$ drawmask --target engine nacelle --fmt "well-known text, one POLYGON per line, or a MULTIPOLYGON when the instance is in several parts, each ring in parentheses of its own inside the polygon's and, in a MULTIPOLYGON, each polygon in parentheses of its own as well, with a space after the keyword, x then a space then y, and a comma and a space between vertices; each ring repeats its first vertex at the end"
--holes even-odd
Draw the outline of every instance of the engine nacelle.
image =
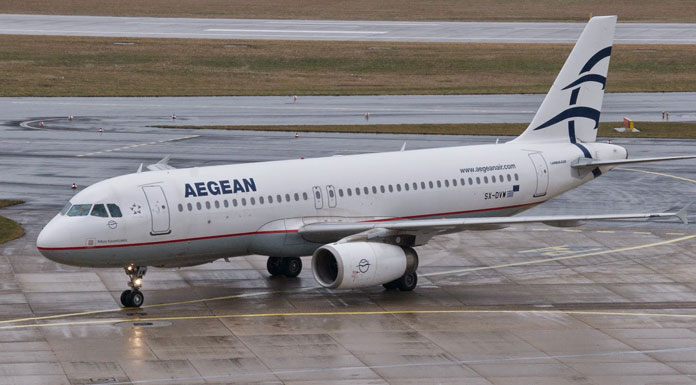
POLYGON ((348 289, 369 287, 384 284, 392 281, 416 270, 418 265, 418 256, 413 248, 375 242, 348 242, 346 243, 335 243, 324 245, 314 252, 312 260, 312 267, 315 278, 321 286, 333 289, 348 289))

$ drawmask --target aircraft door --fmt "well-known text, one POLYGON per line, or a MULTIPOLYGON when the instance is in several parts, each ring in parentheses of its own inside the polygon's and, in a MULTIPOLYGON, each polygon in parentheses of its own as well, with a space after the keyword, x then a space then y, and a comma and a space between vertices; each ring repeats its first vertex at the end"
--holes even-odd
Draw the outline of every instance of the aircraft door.
POLYGON ((529 156, 534 166, 536 172, 537 180, 536 188, 535 192, 534 197, 546 196, 549 180, 549 176, 547 164, 544 158, 541 153, 530 153, 529 156))
POLYGON ((162 235, 171 233, 170 224, 170 215, 167 201, 162 187, 156 185, 154 186, 143 186, 142 188, 144 192, 150 209, 151 217, 152 229, 150 233, 152 235, 162 235))
POLYGON ((337 199, 335 190, 334 186, 331 185, 327 185, 326 187, 328 198, 328 204, 329 208, 335 208, 337 204, 337 199))
POLYGON ((321 188, 318 186, 314 186, 313 189, 313 193, 315 204, 315 209, 319 209, 323 208, 323 200, 321 188))

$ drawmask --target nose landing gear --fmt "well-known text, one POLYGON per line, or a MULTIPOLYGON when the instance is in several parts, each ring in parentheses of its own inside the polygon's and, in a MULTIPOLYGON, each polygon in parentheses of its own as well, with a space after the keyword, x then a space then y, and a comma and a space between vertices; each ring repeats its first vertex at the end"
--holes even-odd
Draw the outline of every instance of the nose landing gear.
POLYGON ((132 289, 123 291, 120 298, 121 303, 125 307, 140 307, 144 301, 144 296, 140 290, 142 283, 143 277, 147 271, 147 267, 143 267, 130 265, 124 268, 124 269, 130 280, 128 284, 132 289))

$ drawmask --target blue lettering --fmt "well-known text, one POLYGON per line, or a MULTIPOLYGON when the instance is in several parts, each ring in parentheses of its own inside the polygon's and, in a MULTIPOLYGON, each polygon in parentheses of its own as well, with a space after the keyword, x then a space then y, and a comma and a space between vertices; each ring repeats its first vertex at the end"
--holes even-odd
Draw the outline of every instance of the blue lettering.
POLYGON ((256 189, 255 183, 252 177, 248 179, 245 178, 243 179, 246 191, 246 192, 253 191, 254 191, 255 193, 256 189))
POLYGON ((220 180, 219 183, 223 194, 228 194, 232 193, 232 191, 230 187, 230 183, 229 180, 220 180))
POLYGON ((185 184, 185 198, 189 198, 187 197, 192 196, 196 197, 197 196, 196 193, 190 184, 185 184))
POLYGON ((220 190, 219 187, 216 182, 212 181, 211 181, 207 183, 207 185, 208 191, 213 195, 218 195, 220 194, 220 190))
POLYGON ((203 182, 198 182, 193 184, 195 185, 197 192, 198 196, 207 196, 208 194, 206 190, 205 183, 203 182))
POLYGON ((234 188, 233 193, 241 192, 245 192, 244 188, 240 182, 236 179, 235 180, 234 178, 233 183, 234 188))

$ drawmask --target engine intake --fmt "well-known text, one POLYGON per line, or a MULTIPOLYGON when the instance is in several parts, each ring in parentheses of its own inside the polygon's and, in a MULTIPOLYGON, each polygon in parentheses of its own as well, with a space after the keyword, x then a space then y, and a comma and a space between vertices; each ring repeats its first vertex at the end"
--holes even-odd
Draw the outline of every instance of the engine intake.
POLYGON ((416 270, 418 266, 418 256, 413 248, 375 242, 349 242, 347 243, 335 243, 324 245, 314 252, 312 260, 312 269, 316 280, 323 287, 334 289, 350 289, 381 285, 392 281, 416 270))

